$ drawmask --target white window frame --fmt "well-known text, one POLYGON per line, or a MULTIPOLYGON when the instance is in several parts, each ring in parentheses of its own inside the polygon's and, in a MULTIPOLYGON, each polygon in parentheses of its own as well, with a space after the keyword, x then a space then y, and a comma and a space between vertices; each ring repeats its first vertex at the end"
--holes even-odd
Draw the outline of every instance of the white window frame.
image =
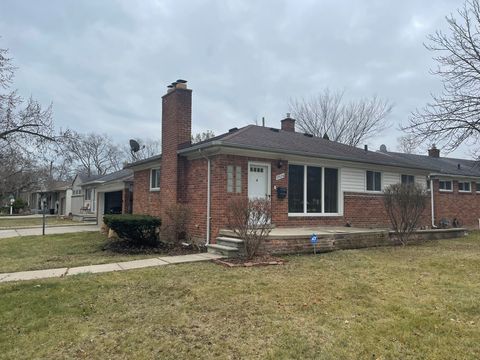
POLYGON ((453 181, 451 180, 439 179, 439 192, 453 192, 453 181), (440 182, 450 182, 451 184, 451 189, 441 189, 440 186, 440 182))
POLYGON ((160 191, 160 177, 159 175, 159 180, 158 187, 152 187, 152 184, 153 172, 156 171, 160 172, 160 168, 151 168, 150 170, 149 183, 149 187, 150 191, 160 191))
POLYGON ((378 193, 376 194, 382 193, 383 190, 384 178, 383 172, 375 170, 371 170, 367 169, 366 171, 365 169, 365 192, 372 193, 378 193), (374 180, 375 178, 375 173, 380 173, 380 190, 368 190, 367 185, 368 181, 367 176, 367 172, 369 171, 374 173, 374 180))
POLYGON ((470 181, 460 181, 456 182, 458 183, 458 189, 459 193, 471 193, 472 191, 472 185, 470 181), (460 186, 459 185, 460 183, 469 184, 469 190, 460 190, 460 186))
POLYGON ((91 201, 93 196, 93 188, 85 188, 84 195, 84 200, 87 201, 91 201), (87 198, 87 194, 89 193, 89 195, 87 198))
MULTIPOLYGON (((289 162, 289 165, 296 165, 304 167, 304 178, 303 209, 303 213, 288 213, 288 217, 334 217, 343 216, 343 199, 341 185, 341 168, 339 167, 325 165, 321 164, 309 163, 303 163, 289 162), (307 213, 307 166, 317 167, 321 167, 322 194, 321 198, 322 210, 324 210, 325 204, 325 168, 336 169, 337 171, 337 213, 327 213, 323 212, 319 213, 307 213)), ((287 202, 288 200, 288 194, 287 196, 287 202)))

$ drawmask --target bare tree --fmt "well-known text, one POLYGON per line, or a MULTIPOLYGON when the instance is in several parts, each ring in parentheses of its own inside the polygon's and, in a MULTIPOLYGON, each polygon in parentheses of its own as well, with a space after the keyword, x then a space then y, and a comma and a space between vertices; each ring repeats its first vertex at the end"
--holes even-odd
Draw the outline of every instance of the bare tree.
POLYGON ((243 198, 238 197, 231 200, 227 205, 227 218, 229 226, 244 242, 245 255, 249 259, 253 258, 258 252, 261 246, 271 230, 271 202, 267 199, 262 198, 254 199, 243 198))
POLYGON ((449 31, 448 35, 439 30, 428 36, 429 43, 425 45, 428 50, 437 54, 434 58, 438 65, 431 73, 440 77, 443 83, 443 92, 437 95, 432 94, 432 100, 424 108, 413 113, 408 124, 404 129, 414 136, 421 142, 428 141, 443 145, 447 152, 455 149, 467 140, 477 142, 480 138, 480 15, 480 5, 478 0, 467 0, 461 8, 457 10, 458 19, 452 15, 446 17, 449 31))
POLYGON ((399 184, 388 185, 384 190, 384 204, 393 229, 398 239, 402 245, 406 245, 417 227, 421 216, 426 206, 426 193, 424 189, 417 184, 399 184))
POLYGON ((208 130, 207 131, 195 134, 196 135, 192 136, 192 143, 198 143, 212 138, 215 137, 214 131, 208 130))
POLYGON ((400 152, 408 154, 414 154, 418 152, 420 145, 418 141, 415 137, 410 134, 407 134, 397 138, 397 148, 400 152))
POLYGON ((58 139, 59 135, 55 134, 52 116, 52 109, 51 105, 44 109, 39 103, 32 98, 26 100, 19 96, 16 90, 11 89, 16 68, 14 67, 6 49, 0 49, 0 198, 10 195, 18 196, 20 192, 34 189, 44 180, 47 173, 39 157, 40 150, 44 150, 58 139))
POLYGON ((111 139, 108 135, 91 133, 87 134, 83 134, 72 131, 69 135, 62 140, 61 147, 63 150, 65 158, 80 172, 82 172, 89 176, 97 174, 103 175, 109 172, 120 170, 123 166, 125 159, 119 148, 111 139))
POLYGON ((344 91, 337 91, 331 92, 328 88, 317 96, 309 99, 294 99, 290 101, 290 111, 292 115, 297 121, 297 126, 303 131, 318 137, 326 136, 331 140, 354 146, 358 146, 362 142, 378 134, 386 128, 388 115, 392 112, 393 106, 388 100, 383 100, 375 96, 368 98, 364 98, 354 101, 346 101, 344 98, 344 91))

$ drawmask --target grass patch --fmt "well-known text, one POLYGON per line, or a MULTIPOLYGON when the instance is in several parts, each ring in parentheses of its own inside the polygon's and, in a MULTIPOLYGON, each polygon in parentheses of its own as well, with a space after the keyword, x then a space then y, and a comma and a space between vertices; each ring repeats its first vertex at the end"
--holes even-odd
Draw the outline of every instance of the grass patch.
POLYGON ((210 263, 187 264, 105 274, 76 276, 71 278, 0 284, 1 358, 83 358, 94 359, 117 358, 139 359, 150 358, 173 359, 207 358, 318 359, 444 359, 449 358, 480 359, 480 281, 480 239, 477 233, 463 239, 437 241, 418 246, 340 251, 316 256, 290 256, 285 266, 245 268, 226 268, 210 263))
POLYGON ((63 267, 69 267, 131 260, 159 256, 150 254, 121 254, 115 251, 109 250, 108 244, 110 244, 105 235, 98 232, 81 232, 75 233, 40 236, 29 236, 0 239, 0 273, 43 269, 63 267))
MULTIPOLYGON (((8 218, 0 217, 0 229, 11 229, 16 228, 35 227, 43 225, 43 219, 40 217, 24 218, 20 218, 10 217, 8 218)), ((72 221, 71 219, 63 219, 59 217, 52 217, 48 216, 50 217, 46 217, 46 225, 50 226, 54 225, 57 226, 80 225, 81 223, 72 221)))

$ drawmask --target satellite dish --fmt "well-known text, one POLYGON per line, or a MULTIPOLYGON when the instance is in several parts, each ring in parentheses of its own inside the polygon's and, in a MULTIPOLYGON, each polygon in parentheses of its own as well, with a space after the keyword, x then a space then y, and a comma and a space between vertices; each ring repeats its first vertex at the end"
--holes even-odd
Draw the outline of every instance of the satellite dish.
POLYGON ((380 152, 384 152, 385 153, 387 152, 387 148, 385 144, 382 144, 380 147, 380 152))
POLYGON ((140 150, 140 146, 138 142, 135 140, 134 139, 130 139, 129 141, 130 147, 131 152, 134 153, 138 152, 140 150))

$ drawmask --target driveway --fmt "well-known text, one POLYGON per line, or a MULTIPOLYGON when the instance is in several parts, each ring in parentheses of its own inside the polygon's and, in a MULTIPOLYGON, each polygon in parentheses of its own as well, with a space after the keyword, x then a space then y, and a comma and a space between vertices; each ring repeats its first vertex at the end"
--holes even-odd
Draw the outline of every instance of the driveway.
MULTIPOLYGON (((70 233, 94 231, 100 231, 100 227, 97 225, 73 225, 69 226, 64 226, 46 227, 45 234, 59 234, 70 233)), ((12 229, 0 230, 0 238, 7 238, 12 237, 21 236, 42 235, 42 227, 36 227, 34 228, 12 229)))

